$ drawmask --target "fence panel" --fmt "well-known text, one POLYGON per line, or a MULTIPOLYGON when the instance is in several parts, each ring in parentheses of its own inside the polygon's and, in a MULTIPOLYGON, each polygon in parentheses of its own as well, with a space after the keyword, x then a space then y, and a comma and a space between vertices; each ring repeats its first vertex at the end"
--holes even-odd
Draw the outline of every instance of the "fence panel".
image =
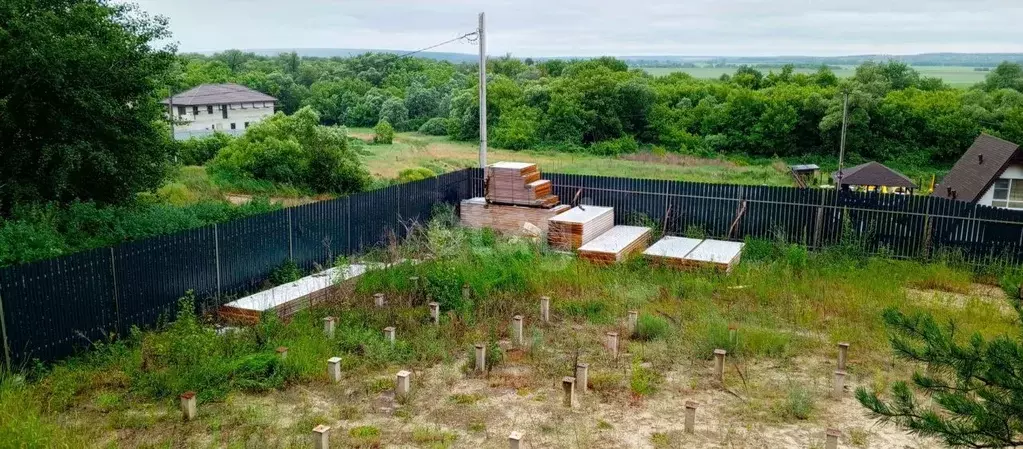
POLYGON ((348 254, 348 236, 349 228, 348 203, 349 199, 345 197, 291 208, 291 240, 292 256, 300 268, 305 271, 313 270, 317 266, 331 266, 337 257, 348 254))
POLYGON ((263 285, 273 269, 283 264, 289 258, 289 242, 287 210, 280 210, 261 215, 232 221, 217 225, 219 270, 221 282, 221 297, 236 295, 253 290, 263 285))
POLYGON ((93 341, 102 341, 117 328, 117 313, 111 248, 101 248, 47 260, 0 269, 0 297, 3 301, 4 322, 12 365, 16 367, 23 366, 33 359, 52 360, 65 357, 74 353, 76 349, 89 347, 93 341))
POLYGON ((216 248, 214 226, 209 226, 178 233, 125 243, 114 247, 114 267, 121 326, 119 331, 123 336, 133 326, 147 327, 155 325, 161 318, 173 318, 179 300, 190 290, 194 292, 197 301, 196 307, 203 310, 214 305, 217 293, 216 248))
POLYGON ((353 195, 349 197, 350 201, 351 251, 356 254, 385 243, 389 234, 396 231, 398 219, 398 186, 391 186, 383 189, 353 195))

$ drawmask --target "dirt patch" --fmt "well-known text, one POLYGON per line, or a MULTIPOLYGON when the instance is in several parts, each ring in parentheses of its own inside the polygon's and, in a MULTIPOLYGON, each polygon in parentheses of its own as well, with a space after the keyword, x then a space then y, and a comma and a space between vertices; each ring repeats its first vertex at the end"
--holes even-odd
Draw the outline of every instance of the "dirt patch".
MULTIPOLYGON (((315 197, 302 197, 298 198, 284 197, 269 197, 269 202, 279 204, 285 207, 292 207, 316 202, 331 199, 329 195, 319 195, 315 197)), ((230 193, 224 195, 225 199, 235 205, 242 205, 250 202, 254 199, 253 195, 230 193)))
POLYGON ((907 298, 925 303, 935 304, 954 307, 960 309, 968 307, 972 301, 980 301, 994 307, 1007 316, 1015 316, 1015 311, 1008 301, 1003 290, 998 287, 985 284, 972 283, 967 294, 939 290, 906 288, 907 298))

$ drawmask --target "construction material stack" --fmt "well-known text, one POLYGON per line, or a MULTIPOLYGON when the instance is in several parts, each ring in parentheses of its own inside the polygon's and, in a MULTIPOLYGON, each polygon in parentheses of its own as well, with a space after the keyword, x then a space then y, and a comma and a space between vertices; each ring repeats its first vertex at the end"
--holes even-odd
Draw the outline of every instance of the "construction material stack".
POLYGON ((487 198, 491 203, 549 208, 558 204, 559 198, 552 194, 552 183, 548 180, 540 179, 540 172, 536 164, 516 162, 498 162, 488 167, 488 179, 487 198))
POLYGON ((548 243, 553 247, 568 250, 576 250, 602 234, 608 232, 614 225, 614 213, 613 208, 594 206, 578 206, 550 219, 548 223, 548 243))
POLYGON ((727 273, 739 262, 744 243, 708 239, 704 240, 681 237, 666 236, 647 249, 643 253, 650 261, 679 269, 712 269, 727 273))
POLYGON ((619 226, 613 226, 613 228, 580 247, 577 252, 580 258, 598 264, 609 264, 619 262, 624 260, 634 253, 643 251, 649 243, 651 232, 650 228, 635 226, 619 226))

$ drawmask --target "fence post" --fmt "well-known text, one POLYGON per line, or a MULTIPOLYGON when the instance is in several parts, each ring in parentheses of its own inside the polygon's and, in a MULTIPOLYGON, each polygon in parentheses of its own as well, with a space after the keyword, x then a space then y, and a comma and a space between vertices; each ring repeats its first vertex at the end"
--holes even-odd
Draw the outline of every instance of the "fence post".
POLYGON ((9 345, 6 330, 5 314, 3 305, 2 292, 0 292, 0 336, 2 336, 2 341, 4 353, 5 367, 6 365, 8 371, 13 371, 9 345))
POLYGON ((922 234, 923 243, 921 256, 925 260, 930 260, 931 256, 931 247, 933 230, 933 226, 931 222, 931 207, 933 203, 931 195, 924 198, 927 204, 925 212, 924 227, 922 234))
POLYGON ((820 240, 823 223, 825 196, 825 189, 818 189, 820 200, 816 213, 814 236, 812 246, 814 248, 820 248, 820 240))
POLYGON ((117 285, 117 277, 114 247, 110 247, 111 270, 112 274, 112 281, 115 310, 115 320, 116 331, 119 335, 122 331, 122 323, 119 308, 119 297, 117 285))
POLYGON ((219 306, 221 302, 221 268, 220 263, 219 240, 219 234, 218 227, 216 223, 214 223, 215 258, 216 277, 217 291, 217 305, 219 306))

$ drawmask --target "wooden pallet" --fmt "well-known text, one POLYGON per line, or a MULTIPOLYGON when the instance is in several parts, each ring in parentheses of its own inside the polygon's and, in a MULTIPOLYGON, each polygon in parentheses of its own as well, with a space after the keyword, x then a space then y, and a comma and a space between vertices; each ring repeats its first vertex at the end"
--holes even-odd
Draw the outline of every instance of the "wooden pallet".
POLYGON ((549 221, 548 236, 548 243, 553 247, 570 250, 575 250, 602 234, 610 230, 614 225, 614 212, 612 208, 593 206, 579 206, 554 217, 549 221))
POLYGON ((642 251, 647 248, 651 234, 651 230, 645 227, 629 226, 616 226, 582 246, 577 250, 579 258, 600 264, 608 264, 622 261, 632 254, 642 251))

